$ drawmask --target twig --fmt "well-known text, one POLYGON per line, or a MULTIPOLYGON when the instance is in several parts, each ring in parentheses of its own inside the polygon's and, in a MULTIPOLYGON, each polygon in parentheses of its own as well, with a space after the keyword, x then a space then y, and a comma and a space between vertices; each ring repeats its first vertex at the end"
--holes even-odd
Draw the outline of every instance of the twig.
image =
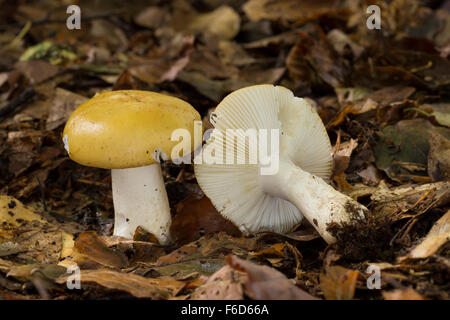
POLYGON ((13 111, 33 97, 36 93, 36 92, 33 87, 28 87, 16 98, 14 99, 9 103, 2 107, 0 107, 0 117, 2 117, 8 114, 13 111))
POLYGON ((7 48, 16 46, 23 38, 28 32, 30 30, 31 26, 32 25, 30 21, 28 21, 19 33, 6 47, 7 48))

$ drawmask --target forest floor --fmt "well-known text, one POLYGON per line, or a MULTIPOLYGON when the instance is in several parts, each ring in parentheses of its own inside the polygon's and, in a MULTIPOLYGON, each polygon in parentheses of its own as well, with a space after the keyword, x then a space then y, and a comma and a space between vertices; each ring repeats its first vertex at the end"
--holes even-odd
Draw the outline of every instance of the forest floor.
POLYGON ((448 1, 369 1, 380 6, 380 30, 367 28, 367 3, 362 0, 328 0, 324 1, 218 0, 128 1, 125 8, 122 1, 77 1, 81 11, 81 30, 67 28, 66 1, 46 0, 0 2, 0 299, 99 299, 122 298, 182 299, 326 299, 449 299, 450 291, 450 89, 450 18, 448 1), (81 166, 68 158, 61 137, 65 122, 76 107, 102 90, 134 89, 155 91, 183 98, 200 112, 205 128, 212 128, 208 116, 227 94, 241 87, 262 83, 282 85, 312 102, 325 125, 333 146, 334 168, 332 186, 371 209, 368 222, 337 229, 338 242, 328 246, 306 221, 288 234, 264 233, 245 238, 232 223, 222 218, 197 184, 192 166, 163 163, 163 172, 172 212, 172 242, 166 246, 158 245, 152 235, 138 228, 133 240, 112 236, 114 216, 110 170, 81 166), (81 289, 73 288, 77 272, 81 273, 81 289))

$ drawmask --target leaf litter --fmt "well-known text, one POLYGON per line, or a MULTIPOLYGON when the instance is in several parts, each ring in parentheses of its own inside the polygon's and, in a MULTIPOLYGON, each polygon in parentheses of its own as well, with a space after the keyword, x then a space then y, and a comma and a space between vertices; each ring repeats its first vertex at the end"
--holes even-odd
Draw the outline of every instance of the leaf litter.
POLYGON ((66 10, 55 10, 55 0, 37 0, 26 4, 19 2, 5 10, 0 7, 0 36, 0 299, 100 299, 104 298, 199 299, 449 299, 450 261, 448 217, 450 200, 449 61, 450 19, 443 0, 429 7, 426 2, 399 0, 380 3, 383 25, 382 31, 366 29, 365 1, 264 1, 250 0, 228 1, 173 1, 141 3, 129 8, 111 1, 79 1, 84 14, 82 31, 65 28, 66 10), (61 138, 64 123, 76 106, 102 90, 135 89, 157 91, 185 99, 197 109, 209 127, 209 116, 223 96, 241 87, 260 83, 280 84, 311 101, 324 122, 333 145, 334 169, 331 185, 369 207, 368 220, 351 226, 331 226, 339 241, 328 247, 308 223, 301 224, 291 234, 283 235, 268 232, 245 238, 234 225, 221 217, 197 185, 192 166, 164 163, 162 167, 173 216, 171 231, 174 240, 167 246, 159 246, 154 236, 138 227, 133 240, 112 236, 114 214, 109 171, 80 166, 68 159, 61 138), (371 265, 381 269, 381 290, 368 290, 365 284, 368 277, 366 270, 371 265), (82 290, 68 290, 66 283, 71 276, 65 271, 74 266, 80 266, 82 290))

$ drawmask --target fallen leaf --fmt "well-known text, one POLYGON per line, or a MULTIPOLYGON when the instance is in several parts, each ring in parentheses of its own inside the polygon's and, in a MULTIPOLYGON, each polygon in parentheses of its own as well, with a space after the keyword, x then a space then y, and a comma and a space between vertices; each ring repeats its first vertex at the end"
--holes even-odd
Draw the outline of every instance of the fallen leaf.
POLYGON ((335 90, 339 101, 344 107, 335 117, 331 122, 327 124, 327 129, 333 128, 341 123, 347 115, 352 114, 356 115, 365 113, 378 108, 382 108, 388 106, 393 103, 403 101, 415 92, 415 88, 411 87, 392 86, 390 87, 386 87, 370 93, 364 88, 342 88, 344 89, 336 88, 335 90))
POLYGON ((340 30, 338 29, 333 29, 326 35, 336 52, 338 52, 341 56, 345 55, 347 50, 348 50, 352 53, 354 58, 358 58, 363 53, 364 49, 363 47, 351 40, 349 36, 340 30))
POLYGON ((414 289, 410 288, 406 288, 404 289, 398 289, 390 291, 383 291, 383 297, 387 300, 427 300, 426 298, 415 291, 414 289))
POLYGON ((227 6, 221 6, 213 11, 208 13, 198 15, 187 24, 186 28, 191 31, 195 33, 204 33, 212 36, 219 39, 231 39, 235 37, 238 33, 240 28, 240 17, 231 7, 227 6))
POLYGON ((326 299, 329 300, 349 300, 353 299, 355 291, 356 282, 358 277, 358 271, 354 270, 347 269, 343 267, 339 266, 332 266, 327 269, 326 274, 320 274, 320 286, 326 299))
POLYGON ((82 268, 89 265, 92 269, 92 262, 98 265, 116 268, 128 267, 128 258, 121 252, 112 248, 108 247, 107 243, 102 239, 93 231, 88 231, 80 234, 75 240, 72 255, 76 263, 82 268))
POLYGON ((48 116, 46 120, 46 130, 53 130, 66 122, 69 117, 76 108, 83 103, 89 99, 85 97, 61 88, 56 88, 53 98, 52 98, 48 116))
POLYGON ((57 265, 51 264, 31 264, 29 265, 23 265, 12 267, 11 269, 7 274, 8 277, 14 278, 22 282, 27 282, 31 280, 33 273, 38 272, 48 279, 53 281, 62 275, 66 273, 66 268, 57 265))
POLYGON ((343 191, 352 189, 351 185, 347 181, 345 172, 347 169, 350 162, 350 158, 353 151, 358 145, 357 140, 352 139, 343 143, 340 143, 341 137, 339 132, 338 137, 336 144, 332 149, 333 161, 333 179, 336 183, 339 190, 343 191))
POLYGON ((4 195, 0 195, 0 219, 3 225, 7 224, 14 228, 20 226, 22 221, 36 221, 45 222, 45 219, 31 210, 29 207, 25 206, 18 200, 12 197, 4 195))
POLYGON ((176 213, 171 225, 170 230, 173 240, 179 244, 185 244, 199 239, 201 236, 222 231, 238 238, 242 233, 228 220, 227 220, 220 215, 207 197, 198 198, 197 196, 191 196, 191 197, 178 203, 175 209, 176 213))
POLYGON ((369 165, 367 168, 356 173, 368 183, 377 184, 380 182, 380 177, 378 173, 378 170, 373 165, 369 165))
POLYGON ((138 13, 138 14, 134 19, 134 20, 138 25, 143 26, 149 28, 155 29, 163 25, 163 24, 167 18, 167 13, 165 9, 160 7, 154 6, 150 6, 138 13))
POLYGON ((316 300, 317 298, 295 286, 285 275, 273 268, 257 265, 251 262, 243 260, 233 255, 228 255, 226 258, 228 265, 235 270, 246 273, 247 277, 247 280, 244 284, 245 293, 254 300, 316 300))
POLYGON ((435 117, 436 121, 440 124, 444 126, 450 127, 450 103, 437 103, 433 104, 423 104, 420 109, 426 109, 430 108, 432 110, 431 115, 435 117))
POLYGON ((413 180, 426 175, 426 168, 428 161, 430 131, 435 131, 443 135, 447 138, 450 138, 450 130, 442 127, 435 127, 428 121, 421 119, 415 119, 413 120, 404 120, 400 121, 394 126, 387 126, 383 129, 382 134, 374 148, 374 152, 376 160, 375 163, 378 168, 382 170, 392 179, 398 181, 413 180))
POLYGON ((430 148, 428 156, 428 174, 432 179, 434 181, 446 180, 450 180, 450 139, 446 138, 442 135, 438 133, 431 131, 430 134, 430 140, 429 142, 430 148))
POLYGON ((42 143, 43 138, 41 132, 37 130, 24 130, 22 131, 10 131, 8 134, 8 138, 6 142, 10 147, 8 151, 9 167, 9 172, 15 176, 19 175, 29 168, 39 153, 42 143))
POLYGON ((351 140, 341 143, 339 138, 339 143, 332 147, 332 152, 334 163, 333 170, 335 174, 339 174, 344 172, 348 167, 350 160, 351 155, 354 149, 358 146, 358 142, 354 139, 349 139, 351 140))
POLYGON ((189 62, 194 40, 193 36, 179 36, 171 38, 170 42, 157 53, 150 57, 134 57, 134 59, 129 62, 128 73, 142 81, 152 84, 160 83, 166 81, 172 81, 178 76, 179 72, 185 68, 189 62))
POLYGON ((345 60, 337 54, 329 43, 327 38, 322 30, 318 27, 310 34, 304 33, 300 33, 299 40, 296 45, 291 48, 286 59, 286 66, 290 76, 293 80, 300 81, 307 84, 312 87, 323 87, 324 83, 334 88, 343 86, 350 70, 345 60))
MULTIPOLYGON (((139 298, 163 299, 167 299, 175 295, 185 286, 184 282, 179 281, 168 278, 147 278, 133 274, 114 271, 106 269, 101 269, 97 270, 80 270, 80 279, 81 283, 94 283, 110 289, 125 291, 139 298)), ((62 276, 55 281, 60 284, 66 284, 68 276, 62 276)))
POLYGON ((411 252, 407 255, 399 258, 399 261, 403 261, 409 258, 416 259, 423 258, 427 258, 438 250, 445 243, 450 240, 450 209, 435 223, 429 232, 420 244, 413 248, 411 252))
POLYGON ((243 284, 246 279, 244 274, 235 270, 230 266, 226 265, 211 275, 205 283, 194 291, 191 295, 191 300, 244 300, 244 295, 243 284))
POLYGON ((27 61, 20 61, 15 64, 14 68, 19 71, 26 75, 30 80, 30 84, 37 84, 54 76, 59 72, 60 68, 52 64, 42 60, 31 60, 27 61))
POLYGON ((337 2, 333 0, 327 0, 320 2, 312 0, 305 0, 300 2, 295 0, 283 0, 279 1, 263 0, 248 0, 242 8, 251 21, 258 21, 262 19, 277 20, 286 20, 291 22, 295 21, 299 23, 304 22, 305 20, 317 18, 329 12, 333 11, 333 7, 337 2))

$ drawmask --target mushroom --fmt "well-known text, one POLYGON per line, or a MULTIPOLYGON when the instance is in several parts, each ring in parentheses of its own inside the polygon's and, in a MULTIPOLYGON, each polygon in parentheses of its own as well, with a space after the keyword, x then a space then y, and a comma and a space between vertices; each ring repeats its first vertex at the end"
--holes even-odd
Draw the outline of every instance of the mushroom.
MULTIPOLYGON (((134 90, 121 90, 117 91, 103 91, 81 105, 73 112, 66 124, 63 134, 64 145, 71 159, 86 166, 111 169, 113 199, 115 215, 114 235, 131 238, 139 225, 155 236, 161 244, 169 243, 169 229, 171 222, 170 209, 161 170, 160 159, 168 160, 171 156, 171 149, 179 143, 171 139, 173 131, 177 129, 187 130, 191 136, 194 131, 194 121, 200 120, 200 115, 189 103, 177 98, 153 92, 134 90)), ((192 145, 190 141, 188 147, 192 151, 192 145)))
POLYGON ((290 90, 280 86, 266 85, 257 85, 240 89, 229 94, 217 107, 211 120, 215 128, 203 148, 202 157, 195 160, 195 174, 201 188, 221 214, 239 227, 242 232, 249 234, 265 231, 284 233, 288 232, 301 222, 303 216, 311 223, 326 242, 333 243, 336 239, 327 229, 330 223, 342 223, 365 217, 366 208, 351 198, 339 192, 327 183, 332 171, 331 144, 325 128, 315 109, 304 99, 296 97, 290 90), (264 135, 258 134, 259 160, 253 164, 248 161, 242 164, 242 159, 251 159, 252 147, 243 139, 228 141, 225 132, 230 129, 242 130, 235 134, 242 137, 250 129, 257 129, 264 134, 264 128, 276 133, 269 144, 279 143, 279 149, 272 149, 260 141, 264 135), (229 147, 241 163, 220 163, 206 160, 206 155, 216 153, 212 158, 221 160, 225 155, 229 147), (263 172, 264 167, 268 165, 268 158, 278 162, 278 168, 269 174, 263 172), (268 157, 262 157, 261 146, 272 151, 268 157))

